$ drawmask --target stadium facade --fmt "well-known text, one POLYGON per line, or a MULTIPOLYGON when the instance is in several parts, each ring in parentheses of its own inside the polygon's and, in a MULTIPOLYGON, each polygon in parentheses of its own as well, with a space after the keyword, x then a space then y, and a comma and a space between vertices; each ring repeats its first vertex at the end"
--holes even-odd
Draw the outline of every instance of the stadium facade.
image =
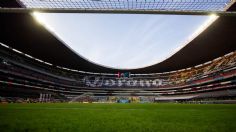
MULTIPOLYGON (((2 101, 25 101, 26 98, 30 102, 75 101, 97 102, 102 101, 109 101, 113 102, 120 101, 143 101, 180 101, 210 99, 218 99, 222 100, 235 99, 236 95, 236 32, 236 17, 220 17, 203 32, 182 49, 167 59, 160 63, 145 68, 126 70, 109 68, 94 64, 79 56, 63 44, 63 42, 56 37, 42 26, 37 24, 30 14, 26 13, 0 13, 0 20, 1 29, 0 38, 0 95, 2 101)), ((19 8, 23 7, 32 8, 40 8, 31 6, 40 4, 29 4, 23 0, 17 1, 12 0, 10 1, 0 1, 0 7, 9 8, 19 8)), ((236 3, 231 3, 226 12, 236 10, 236 3)), ((217 9, 223 10, 219 5, 212 6, 217 9)), ((227 4, 228 1, 221 1, 227 4)))

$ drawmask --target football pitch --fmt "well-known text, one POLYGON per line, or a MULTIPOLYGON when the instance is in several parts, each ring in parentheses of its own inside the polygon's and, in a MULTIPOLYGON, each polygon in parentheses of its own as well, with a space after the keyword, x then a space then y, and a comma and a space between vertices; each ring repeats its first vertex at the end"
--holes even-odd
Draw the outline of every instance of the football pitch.
POLYGON ((11 131, 59 131, 66 132, 70 131, 81 132, 160 132, 205 132, 203 131, 212 132, 232 132, 236 131, 236 105, 218 104, 87 104, 71 103, 73 104, 65 103, 51 104, 49 103, 41 104, 0 104, 0 132, 11 131))

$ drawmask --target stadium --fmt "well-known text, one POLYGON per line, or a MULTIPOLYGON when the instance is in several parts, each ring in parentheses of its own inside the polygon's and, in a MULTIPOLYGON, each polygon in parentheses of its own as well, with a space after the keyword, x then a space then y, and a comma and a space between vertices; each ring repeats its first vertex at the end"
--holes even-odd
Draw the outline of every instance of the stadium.
MULTIPOLYGON (((109 132, 134 131, 141 132, 146 131, 218 131, 236 131, 236 42, 236 4, 234 0, 0 0, 0 131, 62 131, 109 132), (96 45, 84 47, 78 45, 78 49, 84 49, 80 52, 58 33, 59 28, 51 27, 39 20, 48 14, 82 14, 85 22, 89 23, 86 17, 92 18, 97 15, 110 16, 109 21, 118 21, 114 16, 129 15, 130 19, 135 19, 141 14, 143 18, 161 15, 173 18, 177 16, 192 17, 193 21, 183 20, 186 24, 176 26, 181 28, 186 27, 186 31, 195 25, 188 24, 193 23, 201 16, 209 18, 207 23, 201 23, 199 28, 188 40, 184 40, 184 44, 178 45, 169 54, 165 46, 161 45, 159 50, 142 60, 143 56, 152 52, 152 45, 146 52, 133 55, 134 60, 141 59, 141 66, 132 65, 136 62, 129 63, 129 53, 133 53, 131 49, 124 51, 125 59, 114 59, 107 62, 114 62, 118 66, 103 64, 81 54, 96 47, 93 53, 106 48, 101 46, 102 30, 108 30, 100 27, 97 33, 94 24, 88 26, 92 29, 87 28, 74 38, 69 23, 65 27, 70 31, 68 35, 69 40, 80 40, 86 31, 94 32, 89 38, 79 43, 96 41, 96 45), (152 59, 162 52, 168 55, 160 59, 152 59), (126 60, 131 67, 121 66, 126 60), (149 59, 152 63, 143 64, 149 59)), ((139 38, 135 31, 130 31, 136 39, 131 41, 131 36, 126 40, 116 42, 112 38, 110 43, 127 42, 132 43, 133 49, 140 46, 144 40, 146 46, 152 34, 148 34, 160 23, 158 18, 158 24, 154 23, 142 34, 147 34, 146 39, 139 38)), ((152 39, 159 42, 176 42, 180 35, 185 29, 175 30, 174 24, 163 27, 164 29, 173 32, 178 37, 174 37, 170 34, 165 35, 165 31, 156 30, 166 36, 165 40, 152 39)), ((112 57, 116 52, 111 50, 101 59, 112 57)), ((106 34, 104 39, 108 40, 116 35, 106 34)), ((70 17, 60 17, 66 21, 70 17)), ((77 25, 81 24, 73 18, 77 25)), ((127 30, 119 34, 130 32, 127 30)), ((58 27, 63 27, 55 22, 58 27)), ((49 15, 47 19, 54 17, 49 15)), ((128 25, 123 30, 132 25, 128 25)), ((157 33, 153 31, 155 35, 156 38, 157 33)), ((95 58, 101 54, 96 54, 95 58)), ((138 28, 146 27, 143 25, 138 28)), ((115 49, 119 49, 118 45, 115 49)))

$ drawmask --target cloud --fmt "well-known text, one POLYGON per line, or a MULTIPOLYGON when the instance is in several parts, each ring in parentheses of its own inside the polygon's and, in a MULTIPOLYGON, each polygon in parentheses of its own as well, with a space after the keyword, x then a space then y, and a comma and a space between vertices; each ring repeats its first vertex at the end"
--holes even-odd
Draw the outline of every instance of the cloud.
POLYGON ((93 62, 111 67, 122 68, 133 68, 144 67, 161 61, 165 58, 185 41, 187 37, 195 31, 208 17, 180 16, 156 15, 112 15, 78 14, 42 14, 42 18, 46 20, 46 24, 53 28, 55 32, 65 43, 79 54, 93 62))

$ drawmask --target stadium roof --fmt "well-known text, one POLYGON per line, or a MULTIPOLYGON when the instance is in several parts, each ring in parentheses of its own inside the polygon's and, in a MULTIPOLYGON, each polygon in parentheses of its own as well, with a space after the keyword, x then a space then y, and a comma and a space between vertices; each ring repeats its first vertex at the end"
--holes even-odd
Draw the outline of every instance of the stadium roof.
MULTIPOLYGON (((49 32, 43 27, 35 22, 31 15, 27 14, 10 13, 1 13, 0 18, 2 20, 0 24, 2 25, 1 30, 0 41, 12 47, 22 51, 35 57, 51 63, 57 65, 79 70, 95 72, 116 72, 121 70, 111 69, 93 64, 78 56, 73 52, 65 46, 54 35, 49 32), (50 51, 54 48, 54 52, 50 51), (60 52, 60 54, 56 53, 60 52)), ((236 34, 235 28, 236 22, 236 17, 220 17, 217 21, 212 24, 209 28, 192 41, 186 46, 181 50, 168 59, 158 64, 149 67, 133 70, 128 70, 134 73, 141 73, 162 72, 181 69, 196 65, 208 61, 225 54, 236 49, 236 44, 235 46, 236 39, 233 34, 236 34)), ((19 6, 18 3, 13 2, 7 7, 15 7, 19 6)), ((230 10, 235 10, 235 4, 229 9, 230 10)))

